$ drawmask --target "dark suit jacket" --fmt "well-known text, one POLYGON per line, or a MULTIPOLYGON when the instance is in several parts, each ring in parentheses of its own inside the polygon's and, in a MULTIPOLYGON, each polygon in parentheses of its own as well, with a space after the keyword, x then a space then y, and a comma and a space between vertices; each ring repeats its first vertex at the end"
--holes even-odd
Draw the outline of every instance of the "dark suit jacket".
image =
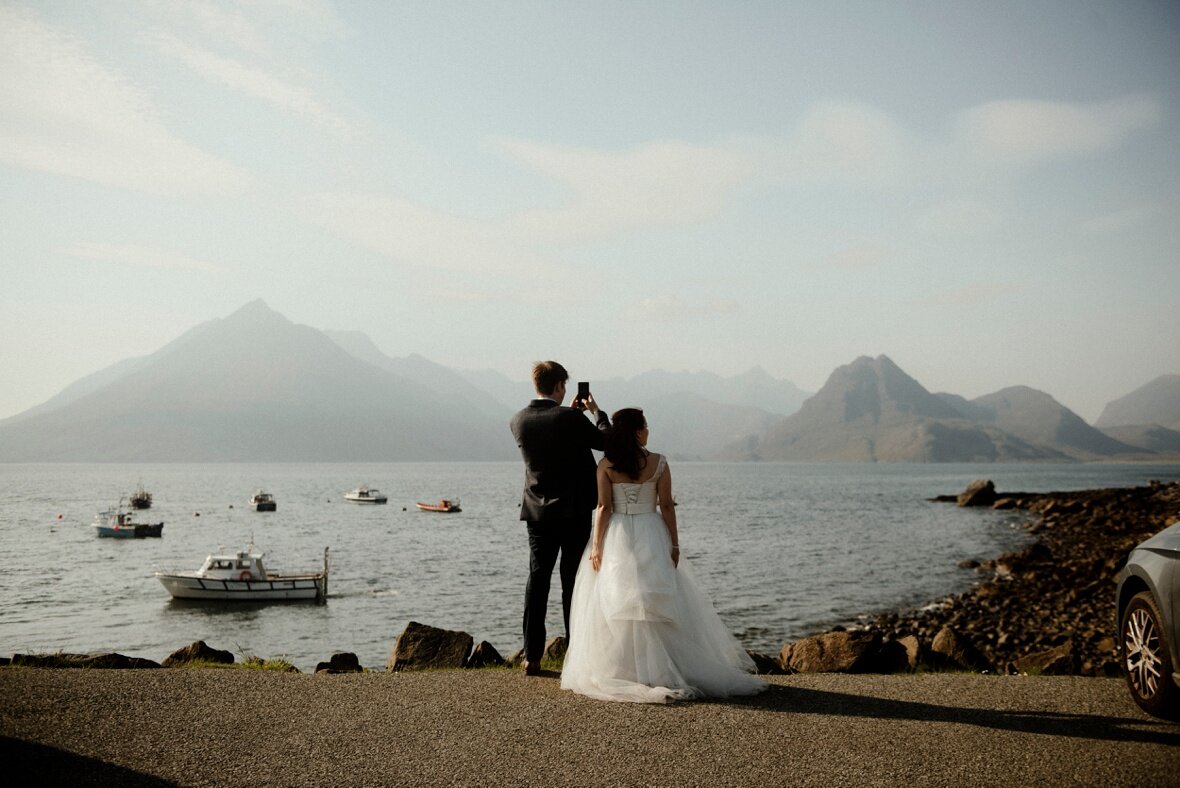
POLYGON ((591 422, 581 410, 560 406, 551 400, 534 400, 511 419, 510 427, 520 449, 525 465, 525 483, 520 519, 534 521, 571 516, 593 510, 597 504, 596 463, 591 449, 604 449, 609 420, 604 411, 599 411, 596 424, 591 422))

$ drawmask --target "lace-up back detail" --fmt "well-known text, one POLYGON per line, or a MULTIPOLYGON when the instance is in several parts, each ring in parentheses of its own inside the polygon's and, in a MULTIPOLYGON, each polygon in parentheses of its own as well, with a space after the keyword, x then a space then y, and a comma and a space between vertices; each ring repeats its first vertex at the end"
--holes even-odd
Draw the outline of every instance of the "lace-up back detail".
POLYGON ((656 512, 657 506, 657 483, 666 468, 666 464, 663 455, 659 455, 657 468, 655 473, 649 480, 640 483, 630 482, 612 483, 612 506, 615 513, 632 515, 656 512))

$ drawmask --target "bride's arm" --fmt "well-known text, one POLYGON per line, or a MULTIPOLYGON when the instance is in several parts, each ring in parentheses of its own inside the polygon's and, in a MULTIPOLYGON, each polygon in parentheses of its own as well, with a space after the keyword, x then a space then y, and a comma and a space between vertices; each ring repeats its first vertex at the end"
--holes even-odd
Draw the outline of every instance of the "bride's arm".
POLYGON ((675 504, 672 495, 672 488, 670 467, 665 467, 664 471, 657 481, 657 491, 660 513, 670 536, 672 547, 671 556, 674 566, 678 566, 680 552, 675 504))
POLYGON ((607 460, 603 459, 599 463, 596 475, 598 494, 598 503, 595 513, 595 521, 592 536, 590 559, 593 568, 596 572, 601 568, 603 546, 606 533, 613 510, 611 484, 606 472, 607 460))

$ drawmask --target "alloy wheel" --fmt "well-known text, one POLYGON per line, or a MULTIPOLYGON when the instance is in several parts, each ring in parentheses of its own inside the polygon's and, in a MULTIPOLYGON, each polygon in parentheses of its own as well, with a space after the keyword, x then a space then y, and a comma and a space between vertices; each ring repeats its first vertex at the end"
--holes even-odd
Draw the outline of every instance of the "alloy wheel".
POLYGON ((1158 691, 1162 670, 1162 662, 1159 652, 1160 647, 1159 636, 1154 620, 1147 609, 1141 607, 1132 611, 1125 622, 1124 640, 1125 666, 1128 678, 1133 688, 1142 698, 1147 699, 1154 697, 1158 691))

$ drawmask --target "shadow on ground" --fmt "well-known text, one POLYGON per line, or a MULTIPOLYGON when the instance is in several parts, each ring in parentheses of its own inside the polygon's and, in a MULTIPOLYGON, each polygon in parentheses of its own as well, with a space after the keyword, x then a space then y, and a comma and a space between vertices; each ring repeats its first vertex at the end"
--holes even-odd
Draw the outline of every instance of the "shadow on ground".
POLYGON ((1180 746, 1180 726, 1162 720, 1047 711, 1006 711, 898 700, 804 688, 771 685, 767 692, 752 697, 727 701, 734 704, 759 708, 769 711, 797 714, 803 713, 969 725, 1026 733, 1110 741, 1136 742, 1180 746))
POLYGON ((130 786, 134 788, 170 788, 179 784, 157 777, 92 758, 52 747, 3 736, 0 740, 0 763, 4 763, 9 774, 24 774, 28 785, 94 786, 130 786))

